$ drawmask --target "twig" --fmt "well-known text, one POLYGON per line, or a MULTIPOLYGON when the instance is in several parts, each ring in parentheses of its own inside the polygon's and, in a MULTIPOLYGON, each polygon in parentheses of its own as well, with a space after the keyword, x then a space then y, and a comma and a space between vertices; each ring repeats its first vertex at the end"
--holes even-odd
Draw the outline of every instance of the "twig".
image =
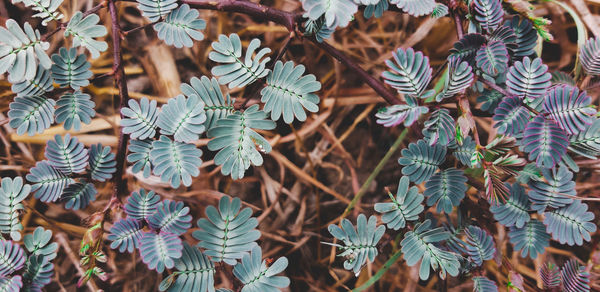
MULTIPOLYGON (((121 49, 121 29, 115 4, 116 0, 109 0, 108 5, 111 18, 112 28, 113 52, 113 66, 112 71, 114 72, 115 82, 119 90, 120 103, 119 104, 119 113, 121 108, 126 107, 129 99, 129 97, 124 68, 122 64, 123 61, 121 49)), ((104 210, 105 214, 112 209, 113 206, 120 203, 119 195, 124 188, 126 187, 123 180, 124 164, 129 136, 120 131, 116 159, 117 163, 116 170, 113 177, 113 193, 109 203, 104 210)), ((124 118, 122 114, 120 118, 124 118)))
POLYGON ((360 200, 376 177, 380 173, 384 166, 400 146, 406 137, 408 133, 408 128, 405 128, 388 151, 376 166, 367 179, 363 184, 356 195, 352 200, 345 210, 342 215, 334 220, 327 225, 332 224, 340 221, 347 216, 354 207, 360 200))
MULTIPOLYGON (((80 277, 85 277, 85 272, 79 264, 79 258, 75 253, 70 246, 66 237, 64 233, 58 233, 54 236, 58 244, 63 247, 67 256, 73 265, 76 269, 80 277)), ((93 279, 89 279, 86 284, 90 291, 98 291, 98 287, 96 285, 93 281, 93 279)))
POLYGON ((153 22, 142 25, 129 30, 123 31, 122 32, 122 36, 126 36, 130 34, 146 28, 147 27, 151 26, 160 22, 162 20, 158 20, 158 21, 153 22))
POLYGON ((459 15, 456 13, 454 13, 454 19, 456 27, 457 35, 459 40, 463 38, 464 33, 463 31, 462 22, 459 15))

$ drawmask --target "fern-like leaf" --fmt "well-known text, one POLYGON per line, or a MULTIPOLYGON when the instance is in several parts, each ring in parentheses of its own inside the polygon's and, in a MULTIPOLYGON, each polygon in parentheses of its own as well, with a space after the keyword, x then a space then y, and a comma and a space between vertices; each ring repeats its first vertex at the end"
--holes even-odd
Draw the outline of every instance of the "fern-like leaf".
POLYGON ((63 2, 63 0, 13 0, 12 3, 14 4, 18 3, 22 3, 26 6, 37 12, 33 17, 37 17, 42 19, 42 25, 45 26, 52 20, 59 21, 65 16, 57 10, 63 2))
MULTIPOLYGON (((323 16, 316 20, 308 19, 304 24, 304 31, 306 36, 311 36, 315 38, 319 43, 323 42, 325 39, 329 39, 335 31, 335 27, 328 27, 325 23, 325 17, 323 16)), ((386 1, 380 1, 383 2, 388 2, 386 1)))
POLYGON ((351 0, 301 0, 303 8, 305 12, 303 16, 314 21, 318 19, 322 16, 324 17, 324 24, 328 27, 346 27, 353 18, 353 15, 358 11, 358 5, 351 0))
POLYGON ((206 208, 205 213, 207 218, 202 218, 197 221, 197 225, 203 231, 194 231, 192 235, 199 240, 198 246, 205 249, 205 254, 211 257, 212 261, 218 262, 222 261, 230 265, 235 265, 237 259, 240 259, 256 245, 255 241, 260 238, 261 232, 255 229, 258 225, 258 219, 251 217, 253 211, 249 208, 245 208, 240 211, 241 204, 241 200, 237 198, 232 199, 224 195, 219 202, 218 209, 211 205, 206 208))
POLYGON ((181 257, 183 247, 181 239, 177 235, 170 233, 162 233, 164 232, 156 233, 151 231, 149 232, 144 232, 140 238, 139 249, 142 260, 147 265, 149 269, 162 273, 165 268, 169 269, 173 268, 175 264, 175 260, 181 257))
POLYGON ((443 146, 447 146, 454 141, 456 134, 456 126, 454 120, 450 115, 449 111, 444 108, 440 108, 432 113, 430 117, 424 124, 423 134, 425 138, 428 142, 430 146, 439 144, 443 146))
POLYGON ((529 258, 535 259, 540 254, 544 253, 546 247, 549 246, 550 234, 546 233, 545 227, 543 223, 535 219, 532 219, 521 228, 510 227, 509 235, 510 241, 513 245, 515 250, 520 252, 521 257, 525 257, 529 254, 529 258))
POLYGON ((35 198, 40 200, 43 202, 53 202, 58 200, 66 186, 74 182, 74 180, 52 166, 48 161, 44 160, 36 163, 36 166, 30 169, 30 173, 26 177, 29 182, 33 183, 32 188, 32 192, 35 192, 35 198))
POLYGON ((436 2, 432 0, 426 0, 422 1, 418 0, 390 0, 390 4, 394 4, 404 12, 410 15, 418 17, 420 16, 427 15, 432 13, 436 7, 436 2))
POLYGON ((462 60, 457 56, 449 57, 448 68, 445 78, 445 83, 444 88, 436 97, 436 101, 439 102, 444 99, 449 98, 456 95, 461 93, 473 83, 474 77, 473 71, 471 67, 468 62, 462 60))
POLYGON ((136 0, 138 3, 138 8, 142 13, 142 15, 148 18, 151 22, 158 21, 162 17, 167 16, 170 12, 178 7, 177 0, 136 0))
POLYGON ((556 121, 559 127, 566 131, 569 134, 577 134, 581 131, 586 129, 587 126, 593 122, 596 110, 589 106, 591 103, 591 97, 584 91, 581 93, 577 87, 566 85, 560 85, 552 88, 546 95, 543 107, 550 117, 556 121))
POLYGON ((176 271, 162 281, 159 289, 160 291, 179 292, 194 291, 201 292, 214 291, 214 280, 215 266, 208 257, 196 248, 189 245, 188 243, 184 242, 182 256, 176 260, 175 265, 176 271))
POLYGON ((496 249, 494 244, 493 237, 486 232, 480 228, 476 226, 470 225, 465 230, 466 236, 467 234, 465 247, 469 257, 477 266, 481 266, 485 260, 489 260, 493 258, 496 252, 496 249))
POLYGON ((152 140, 148 139, 146 140, 131 140, 128 146, 128 150, 130 154, 127 157, 127 161, 134 164, 131 169, 133 173, 137 173, 142 171, 144 179, 150 176, 152 169, 150 153, 153 148, 152 144, 152 140))
POLYGON ((172 45, 178 48, 193 46, 193 40, 204 40, 204 35, 199 30, 206 28, 206 23, 203 19, 198 19, 199 13, 196 9, 191 9, 187 3, 170 12, 164 20, 154 25, 153 27, 157 33, 158 38, 164 41, 168 45, 172 45))
POLYGON ((559 287, 561 283, 561 278, 560 269, 554 264, 549 262, 544 264, 540 270, 540 278, 542 279, 543 289, 550 290, 555 289, 559 287))
POLYGON ((139 103, 131 98, 128 102, 129 107, 125 107, 121 108, 121 113, 124 117, 119 124, 124 128, 122 130, 124 134, 129 134, 132 139, 136 139, 143 140, 148 138, 152 138, 156 135, 157 122, 159 115, 157 107, 157 102, 154 100, 150 101, 144 96, 139 103))
POLYGON ((55 106, 56 104, 55 100, 45 98, 40 96, 23 96, 21 97, 16 97, 14 101, 9 105, 10 109, 8 113, 9 121, 9 125, 16 130, 18 135, 22 135, 26 133, 30 136, 41 133, 50 127, 54 121, 55 106))
POLYGON ((571 259, 563 265, 561 271, 561 275, 563 286, 565 292, 586 292, 590 291, 590 274, 586 270, 586 266, 580 266, 576 259, 571 259))
POLYGON ((23 243, 27 250, 31 255, 42 255, 49 260, 53 260, 57 255, 58 247, 58 243, 51 242, 52 236, 52 230, 46 230, 42 227, 37 227, 32 234, 26 234, 23 239, 23 243))
MULTIPOLYGON (((389 2, 384 0, 380 0, 382 1, 379 1, 375 4, 371 4, 367 5, 364 9, 364 14, 363 12, 364 17, 368 19, 372 17, 379 18, 383 15, 383 12, 387 11, 389 8, 389 2)), ((435 10, 432 12, 432 16, 436 12, 435 10)))
POLYGON ((287 258, 283 257, 279 258, 268 267, 265 260, 261 260, 262 256, 262 252, 259 246, 252 247, 251 254, 245 254, 242 258, 240 263, 234 267, 233 272, 236 278, 240 280, 244 285, 240 292, 267 291, 272 292, 280 290, 277 288, 284 288, 289 286, 290 282, 289 278, 282 276, 275 276, 284 271, 288 264, 287 258))
POLYGON ((543 96, 546 90, 550 87, 551 83, 550 81, 552 77, 548 70, 547 65, 543 64, 541 58, 536 58, 532 60, 528 57, 524 57, 522 61, 517 61, 508 69, 508 73, 506 77, 506 84, 509 92, 527 100, 531 102, 543 96))
POLYGON ((367 259, 371 262, 373 262, 378 253, 377 244, 385 232, 385 225, 377 226, 377 220, 375 216, 370 216, 368 220, 364 214, 360 214, 357 218, 357 224, 356 229, 349 220, 343 219, 341 223, 341 228, 334 224, 329 225, 328 230, 332 235, 344 244, 338 247, 343 251, 338 256, 347 258, 344 264, 344 268, 353 271, 357 276, 367 259))
POLYGON ((217 121, 226 117, 234 111, 233 101, 228 94, 224 97, 218 82, 214 77, 210 79, 203 75, 200 79, 196 77, 191 78, 190 84, 182 83, 180 87, 183 94, 188 97, 192 95, 197 95, 204 103, 204 110, 207 118, 204 124, 205 128, 209 130, 215 126, 217 121))
POLYGON ((449 239, 451 233, 444 231, 444 227, 432 228, 432 221, 428 219, 423 222, 415 225, 413 230, 406 233, 401 243, 403 256, 408 266, 413 266, 420 261, 419 276, 421 280, 427 280, 430 275, 430 268, 435 271, 439 270, 440 277, 445 278, 447 273, 453 276, 458 276, 460 264, 457 257, 454 253, 443 250, 433 244, 449 239))
POLYGON ((529 110, 524 105, 522 99, 517 96, 511 96, 504 98, 496 108, 494 112, 493 120, 495 121, 494 128, 497 128, 498 134, 504 134, 513 136, 523 132, 529 121, 531 114, 529 110))
POLYGON ((528 194, 530 200, 533 204, 531 208, 541 214, 547 207, 554 208, 563 207, 573 202, 572 196, 576 196, 575 183, 573 180, 573 175, 566 166, 561 166, 557 169, 544 169, 541 171, 546 181, 538 180, 531 180, 529 183, 530 190, 528 194))
POLYGON ((72 46, 75 48, 81 46, 85 47, 90 53, 93 59, 99 57, 100 53, 105 51, 108 47, 107 42, 95 40, 94 38, 106 36, 107 32, 105 26, 97 24, 100 19, 98 15, 94 14, 90 14, 84 17, 83 12, 77 11, 71 18, 66 27, 64 35, 66 37, 72 34, 73 38, 72 46))
POLYGON ((25 208, 21 202, 27 198, 31 190, 31 186, 27 184, 23 184, 23 180, 20 176, 13 179, 9 178, 4 178, 1 180, 0 191, 0 232, 4 234, 9 234, 12 239, 17 241, 21 239, 21 231, 23 227, 19 219, 19 213, 25 208))
POLYGON ((81 173, 85 171, 85 168, 88 163, 88 151, 81 142, 80 143, 76 137, 71 137, 71 135, 67 133, 64 138, 59 135, 55 135, 54 140, 48 140, 45 151, 45 156, 53 167, 67 175, 74 173, 81 173))
POLYGON ((254 53, 260 46, 260 40, 255 38, 248 45, 244 59, 242 59, 242 46, 241 41, 238 35, 234 33, 228 37, 224 35, 219 35, 219 42, 213 42, 211 47, 215 50, 209 53, 209 58, 213 61, 224 65, 213 66, 211 73, 215 76, 217 76, 220 84, 228 84, 229 88, 243 87, 254 82, 259 79, 264 77, 268 74, 270 70, 266 69, 266 63, 270 61, 270 57, 262 58, 272 51, 268 48, 264 48, 257 52, 253 58, 254 53))
POLYGON ((504 15, 504 11, 502 7, 502 2, 499 0, 475 0, 470 3, 472 3, 474 18, 478 22, 482 29, 488 32, 493 32, 500 24, 502 20, 504 15))
POLYGON ((408 221, 417 221, 419 214, 423 212, 424 208, 421 203, 425 199, 416 186, 409 187, 409 178, 405 176, 402 176, 399 183, 395 198, 391 193, 388 193, 392 201, 391 203, 376 203, 374 207, 375 211, 382 213, 381 218, 382 222, 387 225, 388 229, 398 230, 405 227, 408 221))
POLYGON ((585 42, 585 45, 581 49, 579 55, 579 60, 584 70, 588 75, 595 76, 600 75, 600 36, 595 38, 591 38, 585 42))
POLYGON ((473 33, 464 35, 460 40, 456 42, 450 50, 450 56, 447 58, 454 58, 458 57, 462 61, 466 61, 472 66, 474 65, 475 57, 480 48, 487 42, 486 38, 480 34, 473 33))
POLYGON ((16 276, 8 277, 4 276, 0 277, 0 289, 1 291, 12 292, 19 292, 23 286, 22 276, 18 275, 14 275, 16 276))
POLYGON ((116 171, 116 167, 117 163, 115 160, 115 154, 112 153, 110 146, 103 146, 99 143, 91 145, 89 152, 89 172, 92 179, 103 182, 110 179, 116 171))
POLYGON ((127 250, 127 252, 131 253, 139 247, 140 240, 142 235, 142 225, 139 221, 129 217, 117 221, 111 228, 108 236, 108 240, 111 241, 110 247, 113 249, 118 249, 121 253, 127 250))
POLYGON ((169 200, 165 200, 156 205, 156 211, 151 215, 147 219, 149 226, 155 230, 159 230, 162 232, 172 233, 178 235, 184 234, 191 226, 192 217, 189 213, 189 207, 184 206, 184 202, 177 202, 169 200))
POLYGON ((503 25, 504 26, 511 27, 516 36, 516 47, 513 51, 514 56, 518 57, 531 56, 535 51, 534 49, 537 43, 538 35, 531 22, 518 16, 514 16, 511 20, 507 20, 503 25))
POLYGON ((522 142, 523 150, 529 154, 529 161, 535 161, 537 166, 541 168, 553 168, 560 160, 565 153, 568 145, 567 133, 557 125, 555 121, 546 118, 542 115, 539 115, 527 124, 524 132, 524 136, 522 142))
POLYGON ((25 271, 23 275, 23 280, 26 284, 25 291, 31 291, 42 292, 43 287, 51 282, 54 272, 54 264, 46 257, 42 255, 33 255, 28 258, 26 267, 25 271))
POLYGON ((473 277, 472 279, 474 283, 473 291, 476 292, 497 292, 498 290, 496 283, 483 276, 476 276, 478 277, 473 277))
MULTIPOLYGON (((478 69, 479 68, 485 73, 491 76, 496 76, 505 72, 507 69, 509 58, 508 52, 505 44, 501 41, 489 41, 488 44, 480 48, 477 52, 475 58, 478 69)), ((497 0, 490 0, 495 1, 497 0)))
POLYGON ((453 151, 453 155, 464 165, 468 167, 472 167, 471 163, 471 159, 476 151, 476 144, 474 140, 468 135, 463 141, 462 145, 457 144, 453 146, 454 150, 453 151))
POLYGON ((7 28, 0 27, 0 74, 7 72, 9 73, 8 81, 12 83, 17 83, 26 80, 32 80, 37 75, 38 62, 44 69, 49 69, 52 63, 45 51, 49 48, 49 43, 42 40, 41 34, 38 30, 34 30, 28 22, 24 23, 23 30, 14 19, 7 19, 5 27, 7 28))
POLYGON ((63 194, 61 196, 61 200, 66 201, 65 208, 68 209, 78 210, 83 209, 89 205, 89 203, 95 201, 97 192, 95 188, 93 183, 87 183, 84 179, 80 182, 74 183, 69 185, 63 190, 63 194))
POLYGON ((589 242, 591 239, 591 234, 597 230, 597 227, 593 220, 594 218, 594 213, 588 211, 588 205, 578 200, 574 200, 571 204, 561 208, 543 213, 545 216, 544 223, 547 227, 547 231, 552 234, 552 238, 562 244, 566 243, 571 246, 576 245, 581 246, 584 240, 589 242))
POLYGON ((151 161, 154 166, 153 170, 154 174, 160 176, 163 182, 169 182, 173 188, 179 187, 181 183, 186 186, 191 186, 192 178, 198 176, 200 172, 199 168, 202 163, 201 157, 202 151, 193 144, 190 144, 173 141, 165 136, 161 135, 160 138, 152 143, 152 149, 150 152, 151 161))
POLYGON ((587 127, 577 135, 573 135, 569 137, 570 142, 568 149, 577 154, 585 157, 591 159, 596 159, 600 154, 600 119, 595 119, 591 126, 587 127))
POLYGON ((497 107, 499 103, 503 100, 505 96, 501 93, 495 90, 492 90, 484 89, 483 93, 479 96, 477 98, 477 102, 482 103, 481 105, 481 109, 488 112, 493 113, 497 107))
POLYGON ((20 82, 16 82, 11 86, 11 90, 19 97, 28 96, 40 96, 47 92, 53 91, 53 81, 50 70, 46 69, 40 64, 39 64, 34 78, 30 80, 24 80, 20 82))
POLYGON ((25 262, 25 254, 22 248, 18 244, 11 241, 4 240, 0 240, 0 276, 6 276, 11 274, 21 269, 25 262))
POLYGON ((418 142, 409 144, 408 148, 402 149, 402 156, 398 161, 400 165, 403 165, 402 174, 408 176, 414 183, 419 184, 429 179, 438 168, 439 165, 444 162, 446 153, 446 148, 438 144, 431 146, 424 140, 419 140, 418 142))
POLYGON ((69 86, 77 91, 81 87, 89 86, 89 80, 94 74, 90 71, 91 65, 87 60, 86 56, 82 54, 78 55, 75 47, 68 50, 63 47, 59 49, 59 54, 54 54, 50 57, 54 63, 51 68, 52 76, 56 82, 61 87, 65 87, 69 86))
POLYGON ((314 113, 318 111, 319 97, 313 93, 321 89, 321 85, 313 74, 302 76, 305 70, 303 65, 295 66, 293 62, 289 61, 284 64, 280 61, 276 61, 273 71, 269 72, 266 79, 266 86, 260 92, 262 96, 261 102, 265 103, 264 111, 271 114, 271 119, 277 121, 282 115, 284 121, 289 124, 293 122, 294 117, 300 121, 306 121, 306 115, 304 109, 314 113))
POLYGON ((157 125, 161 129, 160 133, 164 135, 173 135, 176 142, 191 142, 198 139, 201 133, 205 131, 204 123, 206 120, 206 115, 204 111, 204 104, 197 95, 193 94, 186 98, 184 95, 178 95, 177 97, 169 99, 168 103, 162 107, 161 112, 159 115, 157 125))
POLYGON ((429 108, 425 106, 419 106, 417 99, 414 97, 408 96, 405 96, 406 104, 400 104, 388 106, 379 110, 376 115, 378 125, 379 123, 386 127, 392 127, 403 123, 405 127, 409 127, 418 120, 420 116, 428 112, 429 108))
POLYGON ((498 171, 493 168, 485 168, 483 173, 485 192, 486 197, 491 206, 495 206, 500 204, 506 202, 509 196, 509 192, 507 187, 500 179, 498 171))
POLYGON ((128 197, 123 209, 127 216, 136 220, 143 221, 148 219, 156 210, 160 200, 160 196, 152 191, 148 191, 141 189, 137 192, 132 192, 130 196, 128 197))
POLYGON ((434 174, 425 184, 426 189, 424 193, 425 197, 427 197, 427 205, 432 206, 436 203, 436 211, 439 212, 451 213, 454 206, 458 206, 464 197, 467 189, 466 183, 467 179, 463 174, 463 170, 458 170, 454 168, 450 168, 434 174))
POLYGON ((507 188, 509 189, 510 195, 509 199, 503 204, 490 207, 490 210, 493 214, 495 219, 501 224, 507 227, 515 226, 517 228, 522 228, 530 219, 528 212, 531 208, 530 201, 525 193, 525 189, 518 183, 514 183, 512 186, 506 183, 507 188))
POLYGON ((428 85, 432 77, 432 68, 430 67, 428 57, 423 55, 420 51, 416 52, 411 48, 405 49, 399 47, 396 51, 392 52, 393 59, 386 60, 386 64, 391 71, 384 71, 382 74, 384 81, 400 93, 415 96, 421 96, 428 85))
POLYGON ((69 130, 72 128, 78 132, 81 128, 81 123, 89 124, 94 116, 96 115, 95 109, 95 103, 89 99, 91 99, 90 95, 78 91, 74 91, 76 92, 64 94, 57 102, 58 107, 55 113, 55 118, 57 123, 64 123, 63 125, 64 129, 69 130))
POLYGON ((234 112, 225 118, 218 121, 216 126, 208 132, 208 136, 214 138, 208 144, 208 149, 212 151, 219 150, 214 159, 215 165, 222 165, 221 173, 224 175, 230 175, 234 179, 238 179, 243 178, 245 171, 252 165, 259 166, 263 164, 263 159, 260 153, 256 148, 256 144, 265 153, 269 153, 272 148, 268 141, 253 129, 268 130, 275 128, 275 123, 270 120, 266 120, 266 115, 257 105, 253 105, 243 112, 234 112))

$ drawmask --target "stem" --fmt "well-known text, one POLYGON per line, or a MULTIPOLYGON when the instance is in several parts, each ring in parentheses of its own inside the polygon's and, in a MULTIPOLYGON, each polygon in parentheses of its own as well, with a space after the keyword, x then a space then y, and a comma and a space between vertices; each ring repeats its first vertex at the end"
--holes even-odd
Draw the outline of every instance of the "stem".
POLYGON ((457 35, 459 40, 462 39, 462 38, 464 34, 462 24, 460 17, 457 13, 454 13, 454 19, 456 26, 457 35))
MULTIPOLYGON (((120 100, 119 107, 119 113, 121 108, 126 107, 129 99, 128 89, 127 87, 126 78, 122 64, 123 61, 121 51, 121 29, 118 20, 117 10, 115 4, 116 0, 109 0, 108 5, 111 18, 112 28, 113 52, 113 69, 115 81, 118 87, 120 100)), ((120 131, 116 157, 117 164, 113 179, 113 183, 114 189, 110 201, 105 210, 105 213, 111 210, 112 205, 120 203, 119 194, 125 187, 123 176, 125 158, 129 136, 120 131)), ((120 118, 124 118, 122 114, 120 118)))
POLYGON ((402 253, 400 248, 391 256, 393 257, 389 258, 373 277, 369 278, 364 284, 352 290, 352 292, 358 292, 363 291, 367 289, 380 279, 389 269, 400 257, 402 253))
POLYGON ((340 221, 347 216, 354 207, 359 201, 361 197, 365 194, 367 190, 373 181, 381 171, 387 162, 396 151, 402 143, 408 133, 408 128, 405 128, 388 151, 377 165, 373 171, 366 180, 361 187, 356 195, 352 200, 345 210, 343 214, 337 219, 334 221, 340 221))

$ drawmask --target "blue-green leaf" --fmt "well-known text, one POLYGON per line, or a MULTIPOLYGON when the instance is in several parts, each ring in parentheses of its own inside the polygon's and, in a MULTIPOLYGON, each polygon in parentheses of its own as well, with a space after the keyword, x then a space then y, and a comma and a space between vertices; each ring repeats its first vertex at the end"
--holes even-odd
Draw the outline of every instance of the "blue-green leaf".
POLYGON ((408 148, 402 149, 402 156, 397 162, 404 167, 402 169, 402 174, 408 176, 414 183, 418 184, 428 180, 438 168, 445 159, 446 151, 446 147, 437 144, 433 146, 428 145, 425 140, 419 140, 418 142, 409 144, 408 148))
POLYGON ((416 52, 411 48, 406 49, 398 48, 397 50, 392 52, 392 59, 386 60, 386 64, 391 71, 385 71, 381 74, 385 82, 394 88, 400 93, 415 96, 421 96, 428 85, 432 77, 432 69, 429 64, 429 60, 421 51, 416 52))
POLYGON ((594 213, 588 211, 588 205, 578 200, 574 200, 570 205, 554 210, 545 212, 544 215, 545 216, 544 223, 547 227, 547 231, 551 233, 553 239, 563 244, 567 244, 571 246, 576 245, 581 246, 584 240, 589 242, 591 239, 591 234, 597 230, 597 226, 594 222, 594 213))
POLYGON ((252 249, 250 254, 245 254, 242 258, 240 263, 234 267, 233 272, 236 278, 240 280, 244 285, 242 288, 241 292, 268 291, 280 291, 276 288, 284 288, 289 286, 290 282, 289 278, 282 276, 275 276, 284 271, 288 264, 287 258, 283 257, 279 258, 268 267, 265 260, 261 260, 262 256, 262 252, 259 246, 256 246, 252 249))
POLYGON ((55 107, 56 103, 54 100, 45 98, 40 96, 23 96, 21 97, 16 97, 14 101, 9 105, 10 109, 8 113, 9 121, 9 125, 16 130, 18 135, 22 135, 26 133, 30 136, 41 133, 50 127, 54 121, 55 107))
POLYGON ((88 163, 88 151, 81 142, 80 143, 76 137, 71 137, 71 135, 67 133, 64 138, 59 135, 55 135, 54 140, 48 140, 45 151, 45 156, 53 167, 67 175, 74 173, 81 173, 85 171, 85 168, 88 163))
POLYGON ((72 16, 65 29, 64 37, 67 37, 71 35, 73 36, 73 42, 72 46, 74 47, 84 46, 91 54, 92 58, 96 58, 99 57, 100 53, 106 51, 108 47, 107 43, 103 41, 99 41, 93 38, 106 36, 107 32, 105 26, 98 24, 100 17, 95 14, 90 14, 84 17, 82 12, 78 11, 72 16))
POLYGON ((23 227, 19 219, 19 212, 25 208, 21 202, 27 198, 31 190, 31 186, 27 184, 23 184, 23 180, 22 177, 15 177, 14 179, 8 178, 2 178, 0 188, 0 231, 4 234, 9 234, 12 239, 17 241, 21 239, 21 231, 23 227))
POLYGON ((139 221, 134 219, 130 217, 118 220, 111 228, 107 239, 111 242, 110 247, 113 249, 118 249, 121 253, 127 250, 127 252, 131 253, 139 247, 140 240, 142 235, 142 225, 139 221))
POLYGON ((32 192, 36 192, 34 197, 44 202, 53 202, 59 199, 64 189, 68 185, 75 182, 70 178, 60 171, 52 166, 48 161, 44 160, 36 163, 36 166, 30 169, 30 173, 26 177, 29 182, 33 183, 32 188, 32 192))
POLYGON ((245 171, 252 165, 259 166, 263 164, 263 159, 257 147, 264 153, 269 153, 272 148, 268 141, 253 129, 268 130, 275 128, 275 123, 270 120, 266 120, 266 115, 257 105, 253 105, 243 112, 238 111, 231 114, 224 119, 220 119, 215 127, 208 132, 208 136, 214 138, 208 144, 208 149, 212 151, 219 151, 215 156, 214 161, 216 165, 222 165, 221 173, 224 175, 230 175, 234 179, 238 179, 243 178, 245 171))
POLYGON ((78 55, 75 47, 68 50, 63 47, 59 49, 59 54, 54 54, 50 57, 54 63, 51 68, 52 76, 57 84, 61 87, 65 87, 69 86, 76 90, 89 85, 89 80, 94 74, 90 71, 91 65, 87 60, 86 56, 82 54, 78 55))
POLYGON ((520 252, 521 257, 525 257, 529 254, 529 258, 535 259, 540 254, 544 253, 545 249, 549 244, 550 234, 546 233, 545 227, 543 223, 535 219, 532 219, 521 228, 510 227, 509 235, 510 241, 513 245, 515 250, 520 252))
POLYGON ((5 27, 7 28, 0 27, 0 74, 9 72, 8 81, 14 84, 26 80, 31 80, 35 78, 38 67, 38 62, 44 69, 49 69, 52 63, 45 51, 49 48, 49 43, 42 40, 41 34, 38 30, 34 30, 28 22, 24 23, 23 30, 14 19, 7 19, 5 27))
POLYGON ((99 143, 91 145, 89 153, 89 172, 92 179, 103 182, 110 179, 116 171, 116 167, 117 163, 115 160, 115 154, 112 153, 110 146, 103 146, 99 143))
POLYGON ((121 113, 124 117, 119 124, 124 128, 122 130, 124 134, 129 134, 132 139, 136 139, 143 140, 148 138, 152 138, 156 135, 157 122, 159 115, 157 107, 157 102, 154 100, 151 101, 144 97, 138 102, 132 98, 128 102, 129 107, 125 107, 121 108, 121 113))
POLYGON ((204 122, 206 121, 206 115, 204 111, 205 104, 197 95, 193 94, 186 98, 184 95, 178 95, 177 97, 169 99, 168 103, 162 106, 158 119, 157 125, 161 129, 160 133, 164 135, 172 135, 177 142, 191 142, 198 139, 205 130, 204 122))
POLYGON ((264 77, 268 74, 270 70, 266 69, 266 64, 270 59, 270 57, 262 58, 272 51, 268 48, 264 48, 257 52, 253 58, 254 51, 259 48, 261 41, 256 38, 251 41, 246 50, 245 58, 242 60, 242 46, 241 41, 238 35, 234 33, 228 36, 222 35, 219 36, 219 42, 213 42, 211 47, 215 50, 209 53, 209 59, 222 65, 215 66, 211 69, 211 73, 215 76, 217 76, 220 84, 228 84, 229 88, 243 87, 254 82, 259 79, 264 77))
POLYGON ((432 206, 436 203, 436 210, 438 213, 443 212, 450 214, 454 206, 458 206, 466 194, 467 188, 466 181, 467 183, 467 178, 463 175, 463 171, 454 168, 450 168, 434 174, 425 184, 426 189, 424 193, 425 197, 427 197, 427 205, 432 206))
POLYGON ((391 203, 376 203, 374 207, 375 211, 382 213, 381 218, 382 222, 386 224, 389 229, 398 230, 405 227, 408 221, 417 221, 419 214, 425 209, 421 203, 425 199, 416 186, 409 187, 409 179, 405 176, 401 176, 395 198, 390 192, 389 195, 392 201, 391 203))
POLYGON ((152 144, 152 149, 150 155, 152 162, 154 174, 160 176, 163 182, 169 182, 173 188, 179 187, 181 183, 186 186, 190 186, 192 182, 192 177, 198 176, 200 172, 199 168, 202 163, 201 157, 203 152, 193 144, 190 144, 174 141, 161 134, 159 140, 155 140, 152 144))
POLYGON ((70 130, 72 128, 78 132, 81 128, 81 123, 89 124, 94 116, 96 115, 94 102, 90 100, 90 95, 78 91, 71 93, 67 93, 60 97, 57 103, 58 108, 55 113, 55 118, 57 123, 64 123, 63 126, 66 130, 70 130))
POLYGON ((166 16, 164 20, 154 25, 153 27, 157 33, 158 38, 164 41, 168 45, 173 45, 177 48, 188 47, 193 47, 193 40, 200 40, 204 39, 204 35, 199 30, 206 28, 206 22, 201 19, 197 19, 200 13, 195 9, 190 9, 189 4, 185 4, 172 11, 166 16))
POLYGON ((251 217, 253 211, 249 208, 245 208, 240 211, 241 201, 238 197, 233 199, 227 196, 223 196, 219 201, 218 209, 211 205, 206 208, 205 213, 207 218, 202 218, 197 221, 197 225, 201 230, 192 232, 193 237, 199 240, 198 246, 205 249, 205 254, 211 257, 212 261, 218 262, 222 261, 230 265, 234 265, 238 262, 236 260, 241 258, 256 245, 255 241, 259 239, 261 235, 260 231, 255 229, 258 225, 258 219, 251 217))
POLYGON ((260 92, 262 96, 261 102, 265 103, 263 110, 268 113, 270 112, 272 120, 277 121, 282 115, 284 120, 287 124, 294 122, 294 117, 300 121, 306 121, 306 115, 304 109, 314 113, 318 111, 319 98, 314 92, 321 90, 321 85, 313 74, 302 76, 305 70, 303 65, 295 66, 293 62, 289 61, 284 64, 280 61, 277 61, 273 70, 267 76, 266 85, 260 92))
POLYGON ((64 201, 66 201, 65 206, 66 209, 71 209, 76 210, 83 209, 89 205, 89 203, 95 201, 96 197, 97 191, 92 183, 87 183, 84 179, 80 182, 74 183, 67 186, 63 191, 61 198, 64 201))

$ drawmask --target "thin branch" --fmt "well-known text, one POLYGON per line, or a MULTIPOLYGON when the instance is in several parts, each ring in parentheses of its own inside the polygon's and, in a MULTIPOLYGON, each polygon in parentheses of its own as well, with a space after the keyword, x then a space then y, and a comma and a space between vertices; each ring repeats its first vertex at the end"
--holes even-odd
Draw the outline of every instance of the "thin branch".
MULTIPOLYGON (((108 5, 111 18, 112 28, 113 54, 113 69, 115 82, 118 88, 120 101, 119 104, 119 113, 121 108, 126 107, 129 99, 128 91, 124 69, 121 48, 121 33, 122 31, 120 26, 115 3, 117 0, 109 0, 108 5)), ((124 166, 125 158, 129 136, 120 131, 116 157, 117 164, 113 179, 113 192, 109 204, 106 206, 105 213, 112 209, 112 207, 120 202, 119 195, 125 187, 123 179, 124 166)), ((120 118, 124 118, 122 114, 120 118)))

